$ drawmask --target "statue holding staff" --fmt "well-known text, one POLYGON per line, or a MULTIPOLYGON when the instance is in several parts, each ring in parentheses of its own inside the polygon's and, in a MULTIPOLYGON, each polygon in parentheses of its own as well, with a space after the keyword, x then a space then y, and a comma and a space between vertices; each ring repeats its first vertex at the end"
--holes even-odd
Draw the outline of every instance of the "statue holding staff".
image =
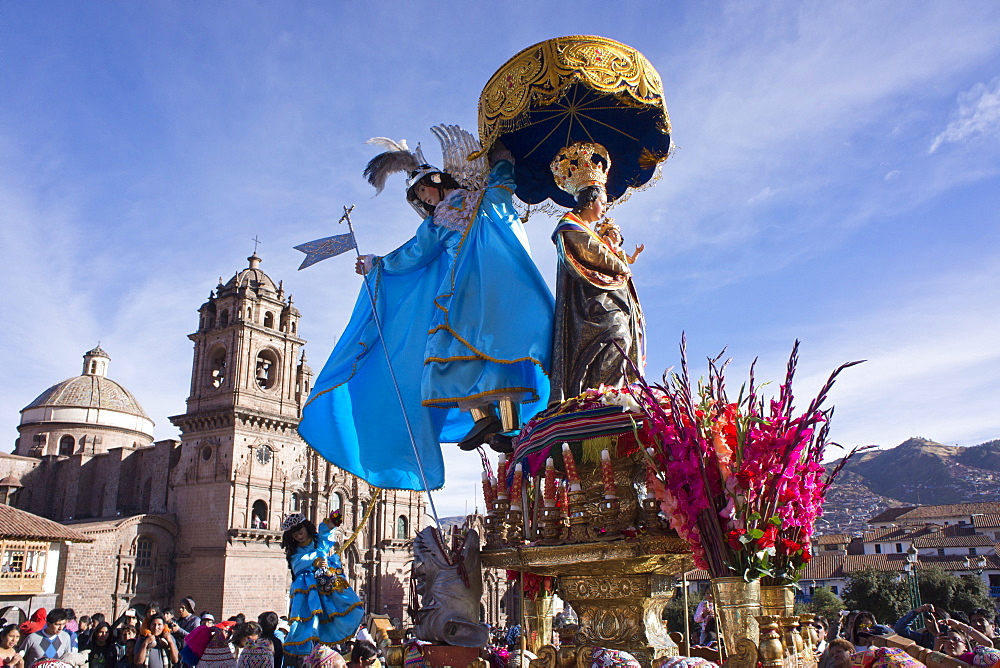
POLYGON ((469 160, 481 147, 471 135, 455 125, 432 128, 442 145, 445 169, 428 165, 419 148, 412 153, 404 144, 381 138, 372 141, 389 149, 370 161, 364 174, 380 192, 391 173, 406 172, 406 200, 423 219, 412 240, 384 256, 360 256, 357 269, 367 281, 349 323, 317 380, 298 431, 327 460, 381 488, 436 489, 445 483, 440 443, 455 442, 468 451, 488 442, 509 450, 509 441, 490 439, 502 432, 515 429, 547 405, 554 301, 529 252, 527 238, 513 205, 513 164, 495 147, 490 166, 486 155, 469 160))

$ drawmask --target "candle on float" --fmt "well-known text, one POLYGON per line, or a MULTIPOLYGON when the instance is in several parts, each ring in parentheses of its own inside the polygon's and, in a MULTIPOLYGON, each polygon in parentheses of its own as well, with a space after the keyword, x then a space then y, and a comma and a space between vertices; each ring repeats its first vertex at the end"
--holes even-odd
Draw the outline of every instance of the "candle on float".
POLYGON ((560 498, 560 504, 566 513, 570 512, 569 511, 569 501, 568 492, 569 488, 568 484, 564 481, 560 486, 559 490, 560 498))
POLYGON ((575 460, 571 451, 568 443, 563 443, 562 448, 562 452, 567 479, 570 485, 570 491, 581 491, 580 479, 576 467, 575 460))
POLYGON ((545 480, 545 486, 543 491, 544 499, 544 506, 550 508, 555 506, 556 491, 555 468, 553 458, 549 457, 546 461, 545 480))
POLYGON ((646 492, 645 499, 655 498, 654 489, 654 485, 658 479, 654 456, 656 452, 651 448, 646 448, 646 452, 649 456, 646 460, 646 492))
POLYGON ((522 489, 523 479, 522 466, 519 462, 514 469, 514 473, 513 482, 510 489, 510 493, 511 509, 521 510, 521 504, 522 489))
POLYGON ((485 471, 483 471, 482 476, 483 493, 487 511, 492 511, 495 505, 496 500, 494 490, 494 484, 490 475, 485 471))
POLYGON ((508 490, 507 485, 507 464, 505 454, 500 454, 498 464, 497 493, 497 498, 507 499, 508 490))
POLYGON ((605 499, 613 499, 617 498, 616 491, 616 487, 614 479, 614 473, 610 457, 609 450, 602 450, 601 457, 602 476, 604 489, 604 495, 605 499))

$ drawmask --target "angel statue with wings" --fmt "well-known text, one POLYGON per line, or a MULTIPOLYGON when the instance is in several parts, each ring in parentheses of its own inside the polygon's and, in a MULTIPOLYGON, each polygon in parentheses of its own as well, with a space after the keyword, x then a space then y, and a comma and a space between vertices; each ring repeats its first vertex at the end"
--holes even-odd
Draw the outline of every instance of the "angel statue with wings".
POLYGON ((309 444, 331 462, 378 487, 416 490, 441 488, 445 479, 440 443, 456 442, 467 451, 486 443, 502 451, 510 450, 510 439, 503 437, 547 405, 554 307, 554 299, 530 255, 525 231, 513 205, 514 167, 501 148, 472 159, 481 149, 475 137, 456 126, 440 125, 431 129, 443 146, 444 170, 428 165, 419 147, 412 153, 404 143, 378 138, 369 141, 389 149, 369 161, 364 174, 380 193, 391 173, 406 172, 406 199, 423 219, 413 238, 385 256, 362 256, 357 265, 373 297, 363 288, 348 325, 319 376, 298 430, 309 444))

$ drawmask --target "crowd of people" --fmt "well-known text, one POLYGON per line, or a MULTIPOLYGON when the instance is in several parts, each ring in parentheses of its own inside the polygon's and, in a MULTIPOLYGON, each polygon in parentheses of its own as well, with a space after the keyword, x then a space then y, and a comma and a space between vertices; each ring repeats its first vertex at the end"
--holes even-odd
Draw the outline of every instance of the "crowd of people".
MULTIPOLYGON (((879 624, 873 613, 866 611, 843 611, 832 621, 818 615, 813 622, 819 642, 816 647, 819 668, 846 668, 859 665, 868 665, 862 653, 874 653, 874 647, 882 643, 872 642, 875 636, 898 635, 921 646, 975 666, 1000 667, 1000 637, 997 633, 998 616, 995 611, 980 608, 970 611, 949 611, 928 602, 908 612, 892 625, 879 624)), ((716 617, 710 593, 697 607, 694 618, 699 645, 715 649, 718 641, 716 617)))
MULTIPOLYGON (((140 614, 132 608, 110 623, 101 613, 78 617, 72 609, 38 610, 23 624, 9 624, 0 619, 0 666, 15 668, 282 668, 288 664, 308 668, 381 668, 380 651, 363 625, 353 638, 332 647, 319 643, 304 660, 284 652, 284 642, 289 630, 289 620, 270 610, 249 621, 241 614, 219 622, 209 611, 195 612, 195 601, 185 597, 175 610, 151 604, 140 614)), ((883 651, 873 637, 894 635, 971 665, 1000 668, 1000 638, 996 611, 978 608, 969 612, 949 611, 929 603, 909 611, 891 626, 878 623, 874 614, 867 611, 844 611, 831 621, 817 615, 813 622, 819 642, 815 648, 819 668, 846 668, 867 664, 864 653, 883 651)), ((534 656, 519 656, 520 625, 493 629, 488 655, 493 668, 517 665, 534 656)), ((701 601, 694 615, 695 644, 717 649, 717 624, 711 596, 701 601)))
MULTIPOLYGON (((150 604, 140 613, 133 607, 111 622, 100 613, 78 617, 73 609, 37 609, 28 621, 14 625, 0 619, 0 666, 16 668, 282 668, 290 661, 284 650, 284 641, 289 631, 289 620, 272 611, 263 612, 253 621, 241 614, 219 621, 209 610, 197 613, 194 599, 183 598, 176 609, 150 604)), ((303 662, 292 657, 292 663, 313 668, 380 668, 377 649, 366 629, 359 628, 355 637, 332 648, 320 644, 303 662)))

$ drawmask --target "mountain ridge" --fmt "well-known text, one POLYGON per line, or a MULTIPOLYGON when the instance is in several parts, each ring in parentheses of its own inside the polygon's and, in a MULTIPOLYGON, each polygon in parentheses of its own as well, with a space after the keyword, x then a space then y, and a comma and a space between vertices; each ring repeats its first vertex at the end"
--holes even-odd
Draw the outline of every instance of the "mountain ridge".
MULTIPOLYGON (((849 461, 829 491, 816 534, 857 533, 867 528, 867 519, 888 507, 949 504, 967 502, 1000 501, 1000 440, 992 440, 973 446, 948 446, 923 437, 911 437, 893 448, 875 449, 861 453, 849 461)), ((836 466, 840 460, 827 463, 828 470, 836 466)))

